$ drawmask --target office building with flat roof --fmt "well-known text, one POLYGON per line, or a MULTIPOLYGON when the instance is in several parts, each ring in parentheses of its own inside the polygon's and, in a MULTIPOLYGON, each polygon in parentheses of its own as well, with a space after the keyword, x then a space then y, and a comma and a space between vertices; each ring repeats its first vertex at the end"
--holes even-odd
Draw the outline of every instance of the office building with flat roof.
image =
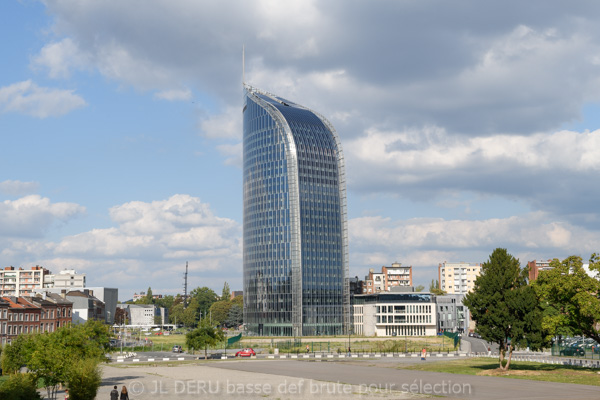
POLYGON ((247 330, 256 334, 279 336, 328 335, 346 334, 350 328, 350 318, 346 198, 344 160, 339 137, 331 124, 321 115, 295 103, 246 85, 243 108, 243 185, 244 207, 243 237, 244 295, 244 319, 247 330))

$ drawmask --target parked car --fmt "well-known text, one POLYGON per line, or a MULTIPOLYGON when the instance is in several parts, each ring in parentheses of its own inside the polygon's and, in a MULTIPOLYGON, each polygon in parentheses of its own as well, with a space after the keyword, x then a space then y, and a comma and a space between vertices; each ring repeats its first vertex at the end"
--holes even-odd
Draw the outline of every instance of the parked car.
POLYGON ((560 355, 571 356, 585 356, 585 350, 582 348, 578 346, 568 346, 561 350, 560 351, 560 355))
POLYGON ((235 356, 238 357, 245 357, 256 356, 256 355, 255 351, 251 348, 244 348, 236 353, 235 356))
POLYGON ((174 347, 173 345, 172 352, 177 353, 183 353, 183 349, 182 346, 178 345, 175 345, 174 347))
POLYGON ((223 355, 223 353, 212 353, 210 356, 211 359, 221 359, 223 355))

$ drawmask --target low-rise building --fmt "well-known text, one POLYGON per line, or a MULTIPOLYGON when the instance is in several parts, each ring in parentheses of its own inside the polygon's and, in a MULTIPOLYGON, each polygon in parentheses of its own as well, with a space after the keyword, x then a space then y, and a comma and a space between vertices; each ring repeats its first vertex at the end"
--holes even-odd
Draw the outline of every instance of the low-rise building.
POLYGON ((118 307, 124 309, 127 313, 129 317, 129 325, 136 326, 147 326, 164 325, 168 324, 168 309, 151 304, 119 304, 118 307))
POLYGON ((392 291, 361 295, 354 295, 353 300, 353 328, 355 334, 369 336, 423 336, 436 335, 437 331, 435 296, 429 293, 417 292, 398 292, 392 291))
POLYGON ((106 321, 105 304, 91 293, 89 289, 83 289, 81 290, 70 291, 66 294, 66 298, 73 303, 72 314, 72 322, 76 324, 83 323, 90 319, 102 321, 106 321))
POLYGON ((438 331, 458 332, 461 333, 468 331, 470 328, 470 314, 468 308, 463 305, 464 294, 449 294, 445 295, 436 295, 436 307, 437 315, 438 331))

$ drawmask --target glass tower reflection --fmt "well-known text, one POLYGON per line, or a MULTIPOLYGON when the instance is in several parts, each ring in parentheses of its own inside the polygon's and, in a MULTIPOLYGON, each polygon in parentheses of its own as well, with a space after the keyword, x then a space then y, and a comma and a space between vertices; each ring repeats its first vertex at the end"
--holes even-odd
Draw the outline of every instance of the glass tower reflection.
POLYGON ((348 254, 345 176, 343 155, 339 138, 332 125, 322 116, 300 105, 245 85, 243 113, 244 201, 244 321, 248 331, 259 335, 290 336, 347 334, 349 327, 348 254))

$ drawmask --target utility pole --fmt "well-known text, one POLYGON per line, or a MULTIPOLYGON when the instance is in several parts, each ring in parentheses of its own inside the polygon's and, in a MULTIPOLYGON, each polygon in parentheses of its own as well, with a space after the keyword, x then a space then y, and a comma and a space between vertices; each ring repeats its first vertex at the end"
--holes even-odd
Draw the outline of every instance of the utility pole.
POLYGON ((186 309, 188 304, 188 298, 187 294, 188 284, 187 280, 188 276, 188 263, 186 260, 186 268, 184 276, 184 296, 183 303, 184 309, 186 309))

